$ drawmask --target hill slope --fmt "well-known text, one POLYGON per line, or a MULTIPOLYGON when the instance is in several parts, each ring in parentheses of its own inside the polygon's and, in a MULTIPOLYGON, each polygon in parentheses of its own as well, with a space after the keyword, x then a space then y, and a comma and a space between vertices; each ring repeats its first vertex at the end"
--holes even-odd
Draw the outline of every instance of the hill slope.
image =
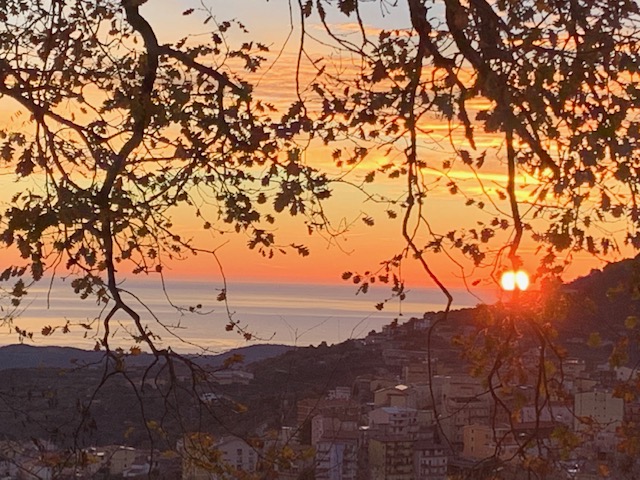
MULTIPOLYGON (((100 363, 104 356, 104 352, 89 351, 71 347, 47 346, 33 346, 22 343, 0 347, 0 370, 34 368, 70 368, 76 365, 82 365, 100 363)), ((202 365, 217 366, 222 365, 225 359, 235 354, 243 355, 245 365, 281 355, 295 347, 273 344, 264 344, 262 345, 253 345, 231 350, 222 354, 214 355, 189 356, 196 362, 202 365)), ((142 354, 138 356, 132 356, 127 359, 127 364, 133 366, 144 366, 149 364, 153 359, 150 354, 142 354)))

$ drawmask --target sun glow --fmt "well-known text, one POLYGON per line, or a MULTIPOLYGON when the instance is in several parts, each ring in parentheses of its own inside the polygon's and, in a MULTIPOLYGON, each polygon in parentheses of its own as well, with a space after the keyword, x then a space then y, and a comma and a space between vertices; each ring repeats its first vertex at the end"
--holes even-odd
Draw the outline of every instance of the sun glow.
POLYGON ((512 271, 508 271, 503 274, 500 281, 502 289, 506 291, 511 291, 518 290, 522 291, 526 290, 529 286, 530 282, 528 274, 524 270, 519 270, 516 272, 512 271))

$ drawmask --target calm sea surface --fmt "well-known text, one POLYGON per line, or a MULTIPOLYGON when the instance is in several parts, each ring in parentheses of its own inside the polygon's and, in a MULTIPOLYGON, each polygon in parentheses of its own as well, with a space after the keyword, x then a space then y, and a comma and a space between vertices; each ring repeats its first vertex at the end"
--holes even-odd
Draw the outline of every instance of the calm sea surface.
MULTIPOLYGON (((355 287, 347 285, 337 286, 302 284, 231 283, 228 288, 228 312, 224 302, 216 301, 223 285, 213 283, 181 281, 168 284, 165 295, 160 284, 149 281, 129 281, 122 285, 136 295, 137 299, 125 296, 141 315, 150 330, 177 351, 194 352, 205 350, 215 353, 253 343, 278 343, 304 346, 325 341, 329 344, 340 342, 350 338, 360 338, 397 318, 402 322, 428 311, 441 311, 445 305, 444 295, 434 289, 414 289, 409 292, 405 301, 389 300, 381 312, 374 307, 391 293, 383 288, 377 288, 364 295, 355 295, 355 287), (249 343, 237 333, 224 330, 230 316, 252 334, 254 339, 249 343), (189 313, 189 307, 199 306, 196 313, 189 313)), ((44 284, 31 290, 25 298, 24 307, 17 318, 0 330, 0 345, 10 344, 19 341, 14 326, 34 333, 34 339, 24 341, 34 345, 66 345, 90 349, 104 332, 102 324, 99 320, 100 308, 92 298, 82 300, 74 294, 68 282, 57 281, 49 292, 44 284), (40 332, 45 326, 58 327, 51 336, 42 336, 40 332), (68 323, 70 332, 64 334, 61 327, 68 323), (81 323, 91 327, 87 330, 81 323)), ((132 323, 124 314, 118 314, 111 323, 111 345, 127 348, 133 344, 127 331, 132 331, 132 323)), ((481 301, 464 290, 453 290, 454 308, 476 306, 481 301)), ((484 295, 481 300, 491 301, 490 296, 484 295)))

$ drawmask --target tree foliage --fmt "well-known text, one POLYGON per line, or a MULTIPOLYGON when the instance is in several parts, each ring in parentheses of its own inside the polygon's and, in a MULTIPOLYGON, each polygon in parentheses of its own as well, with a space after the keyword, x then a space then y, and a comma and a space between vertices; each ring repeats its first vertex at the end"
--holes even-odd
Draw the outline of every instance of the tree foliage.
MULTIPOLYGON (((144 274, 160 273, 166 260, 198 252, 200 247, 176 231, 171 218, 177 206, 189 208, 207 229, 246 231, 249 245, 271 256, 277 243, 272 225, 278 213, 306 216, 310 232, 329 225, 321 201, 331 196, 333 178, 301 159, 306 141, 335 145, 333 157, 339 168, 360 164, 374 149, 384 149, 390 161, 364 176, 363 190, 381 174, 405 182, 403 199, 370 198, 388 203, 387 215, 399 218, 407 250, 382 264, 383 276, 410 253, 444 290, 427 261, 428 253, 456 249, 477 265, 502 265, 504 252, 516 267, 521 261, 517 249, 525 236, 547 249, 540 262, 547 272, 561 273, 556 255, 585 250, 597 256, 618 249, 622 242, 636 246, 638 213, 636 204, 638 123, 635 119, 638 9, 635 2, 567 2, 406 1, 394 6, 380 3, 389 16, 408 14, 409 28, 372 31, 365 21, 369 2, 300 2, 297 98, 284 112, 257 97, 248 78, 264 64, 269 48, 258 42, 245 42, 236 47, 226 37, 245 28, 239 21, 217 21, 205 42, 187 37, 173 44, 159 42, 155 30, 140 12, 139 2, 6 2, 2 7, 2 97, 31 116, 2 130, 2 158, 20 186, 3 216, 2 242, 16 247, 25 263, 5 270, 2 278, 29 276, 36 281, 59 268, 77 275, 73 288, 81 295, 95 294, 105 303, 111 300, 106 316, 126 306, 117 287, 116 266, 144 274), (477 198, 450 178, 446 188, 483 212, 476 227, 439 232, 431 230, 425 209, 432 189, 425 178, 426 169, 439 169, 444 175, 460 165, 477 175, 488 164, 502 168, 508 181, 493 195, 477 198), (313 59, 314 79, 303 79, 300 70, 312 37, 307 28, 311 21, 321 24, 332 47, 340 54, 359 57, 358 65, 335 74, 331 58, 313 59), (455 157, 437 165, 426 157, 429 121, 436 117, 448 122, 455 157), (500 148, 479 147, 477 137, 488 133, 502 139, 500 148), (354 20, 361 34, 348 36, 336 31, 343 22, 354 20), (518 195, 516 181, 524 173, 532 180, 525 197, 518 195), (623 236, 610 236, 608 223, 626 230, 623 236)), ((12 294, 20 299, 25 283, 17 283, 12 294)), ((149 332, 138 325, 139 338, 149 342, 149 332)), ((309 254, 305 245, 293 244, 301 255, 309 254)), ((365 214, 364 223, 372 225, 375 218, 365 214)))
MULTIPOLYGON (((116 272, 161 273, 165 261, 199 251, 197 246, 173 227, 172 215, 177 206, 188 207, 206 229, 246 231, 249 245, 271 255, 276 240, 269 227, 278 211, 313 216, 318 213, 317 202, 329 194, 324 175, 302 164, 291 139, 295 132, 283 128, 270 104, 253 98, 252 87, 235 72, 254 71, 262 65, 264 45, 249 42, 233 49, 224 38, 230 30, 244 28, 239 22, 220 22, 204 43, 195 44, 188 37, 174 44, 161 44, 135 2, 5 2, 2 6, 2 49, 0 94, 31 115, 24 123, 13 122, 1 133, 4 168, 12 170, 20 189, 3 215, 2 240, 6 246, 16 246, 26 266, 6 268, 2 278, 29 276, 35 281, 60 271, 74 275, 73 290, 81 296, 95 295, 107 305, 101 346, 108 346, 110 317, 122 309, 137 323, 136 339, 154 349, 151 332, 139 322, 139 315, 123 301, 116 272), (271 213, 257 207, 270 201, 271 213)), ((11 293, 16 300, 24 294, 24 282, 20 279, 11 293)), ((294 246, 302 255, 307 253, 304 246, 294 246)))
MULTIPOLYGON (((527 241, 539 248, 540 275, 559 275, 576 251, 603 257, 624 247, 640 248, 638 84, 640 9, 633 0, 442 0, 360 1, 298 0, 290 5, 300 15, 293 26, 299 33, 293 101, 283 109, 260 97, 251 82, 265 67, 270 49, 257 41, 237 42, 236 32, 250 38, 241 21, 222 21, 206 10, 202 22, 212 26, 208 36, 163 43, 135 0, 6 0, 0 6, 0 100, 29 113, 0 132, 2 167, 19 186, 2 216, 0 236, 4 245, 18 250, 22 262, 3 271, 0 278, 15 282, 7 297, 17 309, 30 284, 48 275, 72 275, 72 288, 80 297, 94 296, 104 305, 102 334, 96 345, 119 357, 110 347, 111 320, 122 311, 135 323, 133 337, 159 356, 172 357, 171 349, 158 346, 156 327, 141 322, 140 309, 119 283, 123 274, 162 275, 167 262, 191 254, 216 253, 178 232, 172 219, 178 212, 191 211, 205 230, 245 232, 248 246, 270 257, 283 246, 308 256, 305 244, 279 245, 274 226, 279 215, 304 216, 308 232, 332 231, 323 203, 340 181, 356 188, 398 224, 404 247, 369 271, 342 275, 365 293, 372 282, 391 283, 392 295, 405 299, 402 262, 417 261, 430 282, 443 289, 449 310, 453 297, 431 266, 432 254, 460 254, 492 276, 506 265, 521 266, 520 245, 527 241), (432 184, 427 172, 436 169, 446 181, 445 189, 473 211, 476 225, 442 231, 432 228, 432 198, 443 189, 432 184), (446 124, 452 156, 437 162, 428 154, 434 143, 429 125, 436 119, 446 124), (304 160, 305 147, 330 146, 337 177, 304 160), (403 28, 388 29, 367 23, 373 7, 404 20, 403 28), (386 198, 372 188, 382 176, 402 184, 402 197, 386 198), (375 151, 383 152, 388 162, 372 168, 360 178, 351 173, 375 151), (466 168, 479 182, 479 195, 457 182, 453 170, 466 168), (486 169, 502 171, 506 182, 490 189, 481 178, 486 169), (321 43, 309 30, 312 24, 324 27, 321 43), (313 50, 320 44, 331 54, 318 59, 313 50), (499 147, 486 146, 486 136, 499 139, 499 147), (348 36, 340 28, 356 25, 348 36), (524 177, 529 183, 522 189, 517 182, 524 177)), ((467 350, 481 375, 518 377, 517 365, 504 366, 505 358, 518 359, 510 339, 514 324, 505 321, 478 348, 467 350)), ((530 326, 547 353, 552 337, 545 318, 534 319, 530 326)), ((551 367, 543 355, 534 374, 544 378, 551 367)), ((228 328, 252 337, 230 318, 228 328)), ((361 217, 367 226, 375 223, 374 212, 361 217)), ((562 352, 551 350, 555 359, 562 361, 562 352)))
MULTIPOLYGON (((636 192, 638 122, 635 117, 638 58, 637 53, 638 5, 632 1, 610 2, 415 1, 408 0, 391 9, 389 16, 408 9, 411 29, 382 30, 374 36, 363 19, 365 2, 339 2, 339 10, 361 27, 362 41, 339 36, 329 19, 330 2, 315 2, 317 14, 334 40, 351 54, 360 56, 363 66, 351 81, 326 75, 326 81, 313 84, 313 93, 321 97, 323 108, 318 117, 320 135, 328 142, 341 135, 394 148, 398 153, 394 160, 371 173, 406 178, 403 231, 410 251, 423 260, 430 251, 459 250, 477 265, 502 265, 503 248, 492 246, 498 238, 514 267, 521 263, 517 250, 525 236, 543 248, 541 273, 562 273, 562 261, 578 250, 598 256, 616 251, 624 244, 638 246, 636 192), (429 216, 424 213, 431 190, 424 177, 426 168, 442 168, 445 174, 455 168, 464 167, 476 175, 497 162, 507 179, 496 194, 475 198, 452 179, 447 186, 451 193, 465 196, 465 204, 485 211, 476 216, 490 218, 473 229, 434 232, 428 227, 429 216), (435 114, 448 123, 455 159, 446 159, 440 166, 429 160, 426 126, 435 114), (502 141, 498 149, 483 147, 477 140, 490 133, 502 141), (523 173, 533 180, 521 193, 516 183, 523 173), (611 235, 612 229, 624 230, 624 235, 611 235), (502 230, 510 233, 506 243, 502 230)), ((312 16, 311 1, 304 12, 312 16)))

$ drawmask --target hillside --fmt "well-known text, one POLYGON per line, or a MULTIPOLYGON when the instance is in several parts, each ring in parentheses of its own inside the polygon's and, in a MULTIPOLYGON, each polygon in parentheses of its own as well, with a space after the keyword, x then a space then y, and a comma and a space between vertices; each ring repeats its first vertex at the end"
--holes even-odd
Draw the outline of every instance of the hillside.
MULTIPOLYGON (((0 347, 0 370, 35 368, 71 368, 75 366, 89 365, 99 363, 104 359, 104 352, 89 351, 70 347, 48 346, 35 346, 24 344, 14 344, 0 347)), ((295 347, 275 344, 262 344, 243 347, 215 355, 194 355, 188 356, 198 364, 215 367, 222 365, 227 358, 233 355, 243 355, 245 365, 281 355, 295 347)), ((131 366, 148 366, 154 358, 150 355, 144 354, 128 357, 127 364, 131 366)))
MULTIPOLYGON (((86 444, 120 443, 125 438, 130 445, 144 445, 147 439, 145 430, 138 427, 143 420, 139 408, 142 395, 146 419, 161 419, 163 427, 172 433, 166 440, 174 443, 179 432, 193 428, 202 429, 203 414, 211 415, 216 421, 206 422, 208 429, 249 434, 259 426, 295 425, 296 403, 304 398, 318 398, 337 386, 353 386, 357 378, 366 379, 370 374, 400 382, 401 369, 384 361, 388 349, 423 350, 427 347, 426 332, 414 330, 409 322, 390 335, 379 334, 376 341, 351 340, 338 345, 298 348, 282 345, 252 345, 218 355, 192 356, 201 365, 219 366, 232 354, 244 355, 246 368, 256 376, 249 384, 218 385, 201 391, 220 395, 223 401, 211 405, 211 412, 203 412, 187 389, 179 389, 177 400, 181 417, 168 414, 166 400, 154 383, 137 393, 120 377, 115 377, 97 391, 95 387, 101 383, 102 369, 76 367, 101 363, 103 352, 94 352, 65 347, 37 347, 26 345, 0 346, 0 396, 7 406, 0 414, 3 436, 10 439, 51 438, 63 445, 78 438, 75 430, 79 425, 78 408, 83 409, 92 396, 90 415, 82 432, 82 442, 86 444)), ((607 358, 610 347, 605 340, 613 340, 623 332, 625 318, 640 311, 637 286, 633 288, 640 263, 640 259, 630 259, 595 271, 563 287, 572 300, 568 318, 556 321, 561 334, 558 343, 570 343, 569 354, 600 361, 607 358), (600 332, 604 341, 600 350, 586 346, 586 338, 594 331, 600 332)), ((464 370, 458 351, 448 339, 472 324, 476 309, 453 311, 446 322, 441 324, 430 342, 431 355, 452 370, 464 370)), ((127 358, 133 380, 140 383, 143 367, 152 359, 149 354, 127 358)), ((370 392, 367 388, 357 394, 370 392)))
POLYGON ((615 341, 625 330, 624 323, 626 318, 631 315, 640 315, 640 256, 632 259, 628 259, 608 265, 601 270, 593 270, 586 276, 577 279, 566 286, 566 290, 573 300, 568 315, 567 321, 559 326, 561 333, 567 336, 587 336, 593 332, 597 332, 605 339, 615 341))

